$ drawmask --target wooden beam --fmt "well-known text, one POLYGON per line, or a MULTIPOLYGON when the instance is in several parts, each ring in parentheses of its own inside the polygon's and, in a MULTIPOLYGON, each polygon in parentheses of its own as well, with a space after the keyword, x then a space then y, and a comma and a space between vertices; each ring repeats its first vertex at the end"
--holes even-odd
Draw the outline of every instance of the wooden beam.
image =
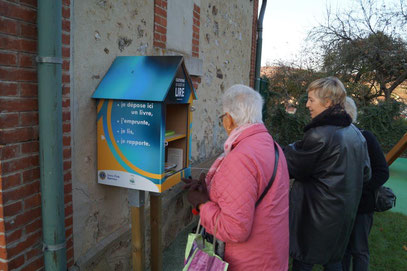
POLYGON ((161 216, 162 218, 161 198, 160 194, 156 194, 150 193, 150 215, 151 237, 151 271, 161 271, 163 264, 162 258, 161 231, 161 216))
POLYGON ((407 132, 392 149, 388 152, 386 156, 386 160, 389 166, 407 149, 407 132))
POLYGON ((134 271, 145 271, 144 250, 144 234, 145 230, 144 215, 144 206, 137 207, 131 206, 131 214, 132 236, 132 263, 134 271))

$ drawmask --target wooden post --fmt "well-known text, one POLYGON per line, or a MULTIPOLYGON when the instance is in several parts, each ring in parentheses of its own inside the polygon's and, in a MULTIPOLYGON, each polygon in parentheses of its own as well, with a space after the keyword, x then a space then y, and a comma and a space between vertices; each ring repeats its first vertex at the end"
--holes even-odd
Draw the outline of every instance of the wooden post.
POLYGON ((407 132, 399 141, 388 153, 386 156, 386 160, 389 166, 407 149, 407 132))
POLYGON ((151 236, 151 271, 161 271, 163 266, 162 262, 161 229, 161 210, 162 212, 161 203, 161 198, 160 194, 156 194, 150 193, 150 214, 151 236))
POLYGON ((144 214, 144 202, 145 192, 137 190, 129 190, 129 199, 131 210, 131 222, 132 244, 132 261, 133 271, 145 271, 145 264, 144 255, 145 257, 144 248, 145 221, 144 214))

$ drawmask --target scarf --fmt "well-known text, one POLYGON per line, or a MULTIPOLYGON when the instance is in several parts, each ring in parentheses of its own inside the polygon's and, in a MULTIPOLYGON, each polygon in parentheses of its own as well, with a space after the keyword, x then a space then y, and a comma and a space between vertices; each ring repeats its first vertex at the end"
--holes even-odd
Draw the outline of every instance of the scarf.
POLYGON ((238 138, 244 131, 256 125, 264 125, 262 124, 256 123, 254 124, 245 124, 234 129, 232 131, 228 137, 224 144, 224 151, 215 161, 210 168, 208 174, 207 172, 206 179, 205 179, 208 190, 209 192, 212 179, 215 174, 220 168, 222 162, 225 157, 229 154, 238 138))

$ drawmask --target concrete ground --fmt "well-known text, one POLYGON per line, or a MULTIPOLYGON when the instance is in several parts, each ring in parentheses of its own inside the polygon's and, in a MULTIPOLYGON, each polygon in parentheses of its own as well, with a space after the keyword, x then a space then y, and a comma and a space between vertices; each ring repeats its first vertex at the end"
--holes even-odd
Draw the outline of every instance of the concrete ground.
POLYGON ((196 227, 197 222, 191 224, 178 234, 175 240, 171 244, 170 246, 163 251, 163 271, 178 271, 183 269, 184 263, 184 257, 187 240, 188 233, 190 233, 195 225, 196 227))

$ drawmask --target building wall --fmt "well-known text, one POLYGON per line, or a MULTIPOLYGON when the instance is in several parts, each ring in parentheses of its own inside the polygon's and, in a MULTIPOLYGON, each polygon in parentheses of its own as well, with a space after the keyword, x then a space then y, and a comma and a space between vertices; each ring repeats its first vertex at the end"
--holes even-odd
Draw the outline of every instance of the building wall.
MULTIPOLYGON (((126 269, 130 263, 129 255, 131 247, 128 237, 130 222, 128 197, 126 189, 107 186, 97 184, 96 137, 96 103, 91 96, 116 56, 137 55, 182 55, 192 64, 187 66, 190 70, 199 99, 193 103, 195 107, 192 136, 192 161, 193 165, 214 157, 221 152, 226 135, 219 123, 218 117, 222 112, 220 97, 225 90, 232 85, 238 83, 249 85, 253 53, 253 13, 257 16, 257 1, 238 0, 234 1, 208 0, 172 0, 170 4, 167 0, 107 1, 73 1, 74 20, 72 24, 73 42, 73 51, 72 132, 73 152, 72 165, 74 217, 75 260, 78 266, 97 270, 99 265, 113 267, 120 266, 126 269)), ((190 207, 178 186, 163 194, 163 244, 167 245, 183 227, 191 221, 190 207)), ((150 239, 147 234, 146 246, 150 239)))
MULTIPOLYGON (((39 270, 43 268, 43 257, 42 250, 40 176, 39 162, 37 80, 36 65, 35 58, 37 54, 37 26, 36 22, 37 8, 37 0, 4 1, 0 0, 0 270, 39 270)), ((67 258, 69 267, 73 265, 73 242, 72 231, 73 227, 72 202, 71 161, 70 86, 70 31, 71 27, 70 12, 70 0, 63 0, 62 15, 62 26, 63 78, 62 99, 64 180, 55 180, 64 181, 65 193, 65 220, 67 244, 67 258)))

